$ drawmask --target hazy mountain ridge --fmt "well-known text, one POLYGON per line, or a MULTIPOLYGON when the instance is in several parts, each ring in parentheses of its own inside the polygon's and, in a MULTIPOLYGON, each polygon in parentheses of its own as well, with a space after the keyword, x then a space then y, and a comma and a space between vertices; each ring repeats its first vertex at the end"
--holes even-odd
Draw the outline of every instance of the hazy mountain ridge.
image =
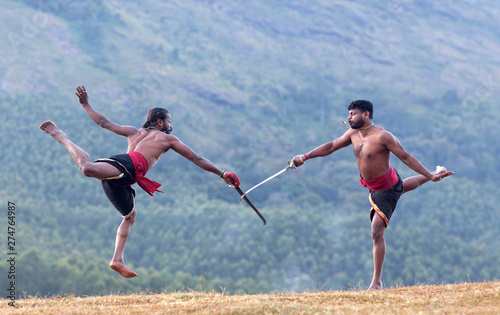
MULTIPOLYGON (((333 276, 332 287, 340 288, 370 281, 371 263, 367 192, 359 186, 355 160, 349 147, 328 158, 314 160, 253 192, 251 198, 270 222, 264 229, 249 207, 238 204, 238 196, 212 174, 207 174, 170 151, 148 175, 164 184, 167 193, 152 198, 138 192, 139 219, 125 257, 142 277, 130 282, 122 281, 106 268, 119 218, 103 195, 99 183, 83 176, 62 147, 37 128, 44 119, 52 119, 95 159, 124 151, 125 140, 97 127, 81 109, 73 92, 77 84, 86 84, 93 107, 118 123, 141 126, 148 107, 165 106, 173 113, 174 135, 225 169, 238 172, 244 190, 284 167, 288 159, 344 133, 345 105, 355 98, 367 98, 375 103, 375 123, 391 130, 428 169, 440 163, 456 171, 454 178, 424 187, 402 199, 387 235, 389 247, 385 275, 387 283, 458 282, 470 275, 473 281, 499 279, 499 251, 496 183, 500 145, 490 139, 500 132, 497 122, 500 85, 499 60, 498 3, 489 0, 487 8, 476 1, 443 2, 395 1, 385 5, 364 1, 265 2, 199 1, 176 2, 52 1, 3 2, 2 43, 0 105, 4 113, 1 146, 8 152, 1 157, 2 197, 19 203, 21 255, 26 291, 64 292, 77 282, 76 294, 104 294, 111 289, 136 291, 139 287, 162 291, 196 286, 201 268, 215 290, 222 286, 230 292, 269 291, 269 282, 298 290, 315 286, 318 277, 325 280, 333 276), (40 274, 59 274, 70 279, 63 284, 46 276, 29 283, 28 279, 40 274), (87 266, 76 272, 71 265, 87 266)), ((415 174, 393 157, 392 163, 404 177, 415 174)))

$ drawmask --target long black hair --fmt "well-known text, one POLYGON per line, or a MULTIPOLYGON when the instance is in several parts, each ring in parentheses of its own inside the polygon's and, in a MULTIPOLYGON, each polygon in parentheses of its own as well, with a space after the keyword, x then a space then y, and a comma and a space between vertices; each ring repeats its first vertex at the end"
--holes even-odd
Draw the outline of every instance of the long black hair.
POLYGON ((159 119, 166 119, 168 114, 169 114, 168 110, 167 110, 163 108, 153 108, 149 110, 148 109, 147 117, 147 121, 143 124, 142 128, 149 128, 150 126, 154 126, 158 120, 159 119))

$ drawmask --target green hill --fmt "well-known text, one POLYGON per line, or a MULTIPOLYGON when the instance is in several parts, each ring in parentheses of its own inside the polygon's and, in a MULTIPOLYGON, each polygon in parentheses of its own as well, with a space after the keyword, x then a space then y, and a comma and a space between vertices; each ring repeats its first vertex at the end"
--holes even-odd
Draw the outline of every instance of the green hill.
MULTIPOLYGON (((76 85, 85 84, 93 107, 117 123, 141 126, 150 107, 164 106, 172 113, 174 133, 196 151, 241 178, 243 191, 286 166, 287 159, 341 135, 345 130, 346 105, 354 99, 370 99, 375 105, 375 123, 391 131, 429 170, 443 164, 457 175, 436 184, 430 183, 402 198, 386 235, 388 249, 384 269, 385 286, 494 280, 500 277, 499 213, 495 206, 500 202, 496 180, 500 174, 497 158, 500 150, 498 112, 500 86, 498 21, 500 5, 491 0, 480 4, 463 1, 439 3, 406 0, 377 5, 368 1, 251 2, 223 1, 82 1, 2 1, 0 75, 0 109, 4 112, 1 127, 0 195, 5 206, 9 200, 16 204, 16 237, 18 290, 33 294, 104 294, 148 288, 156 292, 195 287, 202 272, 209 281, 208 290, 226 289, 230 293, 269 292, 274 287, 299 291, 315 288, 319 278, 334 289, 369 285, 372 271, 368 192, 358 184, 356 162, 348 148, 326 158, 313 160, 296 171, 290 171, 249 195, 269 222, 264 228, 249 207, 237 204, 239 196, 214 175, 206 173, 174 153, 168 152, 148 175, 163 184, 165 193, 152 198, 139 191, 136 203, 139 214, 125 253, 126 262, 140 274, 136 279, 124 280, 107 267, 120 217, 106 199, 98 181, 83 177, 63 147, 37 128, 41 122, 50 118, 95 159, 125 151, 125 140, 98 127, 85 115, 73 93, 76 85)), ((403 177, 415 174, 395 158, 391 162, 403 177)), ((10 265, 2 258, 0 270, 5 275, 10 265)), ((7 248, 6 231, 0 243, 7 248)), ((0 220, 7 231, 7 215, 0 220)))

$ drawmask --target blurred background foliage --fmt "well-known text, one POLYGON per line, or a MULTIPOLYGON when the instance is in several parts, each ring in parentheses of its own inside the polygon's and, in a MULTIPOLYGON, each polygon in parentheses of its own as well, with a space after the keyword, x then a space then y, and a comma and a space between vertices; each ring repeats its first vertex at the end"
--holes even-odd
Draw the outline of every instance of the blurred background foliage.
MULTIPOLYGON (((86 116, 73 93, 76 85, 85 84, 93 107, 117 123, 142 126, 148 108, 162 106, 171 112, 175 136, 225 170, 237 172, 245 190, 286 166, 287 160, 345 133, 346 105, 354 99, 370 99, 375 105, 374 123, 391 131, 429 170, 442 164, 457 174, 439 183, 430 183, 402 197, 386 234, 387 248, 383 279, 386 286, 494 280, 500 278, 499 201, 498 182, 500 73, 498 21, 500 6, 496 1, 391 1, 377 4, 369 1, 150 1, 111 1, 25 0, 2 2, 0 76, 1 135, 0 194, 3 203, 16 202, 17 277, 19 293, 48 295, 61 294, 90 295, 138 291, 211 290, 239 293, 340 289, 370 285, 372 267, 368 191, 359 185, 356 162, 349 147, 326 158, 311 160, 303 167, 286 173, 249 195, 269 222, 265 227, 248 206, 238 204, 239 196, 214 175, 207 173, 171 151, 147 175, 162 183, 165 193, 150 197, 139 190, 136 202, 138 217, 125 251, 126 262, 140 274, 136 279, 125 280, 106 266, 114 249, 115 233, 121 219, 102 192, 99 182, 83 176, 63 147, 37 128, 42 121, 51 119, 95 159, 125 152, 126 140, 99 128, 86 116)), ((404 178, 415 174, 395 158, 391 162, 404 178)), ((5 275, 9 267, 4 259, 0 261, 0 274, 5 275)), ((4 258, 7 236, 0 238, 4 258)), ((5 288, 8 278, 3 275, 0 281, 5 288)), ((6 213, 0 220, 6 227, 6 213)))

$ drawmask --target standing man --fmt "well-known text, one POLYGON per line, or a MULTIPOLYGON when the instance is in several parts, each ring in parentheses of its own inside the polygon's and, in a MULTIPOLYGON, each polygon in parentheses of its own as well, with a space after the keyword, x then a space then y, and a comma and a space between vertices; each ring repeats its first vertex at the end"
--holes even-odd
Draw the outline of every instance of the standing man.
POLYGON ((370 211, 371 225, 371 235, 373 242, 373 252, 374 274, 369 290, 377 290, 382 289, 381 275, 386 249, 385 245, 384 232, 395 209, 399 197, 404 193, 414 189, 430 180, 436 182, 455 173, 439 168, 431 173, 415 158, 404 149, 396 137, 384 129, 373 124, 373 104, 365 100, 355 100, 348 105, 349 114, 348 121, 351 128, 343 136, 322 145, 305 154, 295 156, 293 160, 296 166, 300 166, 308 159, 327 156, 342 148, 352 145, 360 173, 360 182, 363 187, 368 187, 370 191, 369 199, 372 206, 370 211), (410 168, 421 175, 408 178, 403 181, 389 163, 391 152, 410 168))
POLYGON ((110 263, 110 267, 128 279, 138 275, 125 265, 123 256, 125 245, 137 215, 134 202, 135 192, 131 185, 136 183, 151 196, 162 185, 145 177, 147 171, 153 167, 163 154, 172 149, 204 170, 211 172, 223 178, 225 182, 236 187, 241 183, 235 174, 224 172, 211 162, 196 153, 176 137, 169 134, 172 130, 171 117, 168 111, 163 108, 151 108, 147 114, 147 120, 141 129, 130 126, 118 125, 93 109, 88 102, 88 96, 84 85, 76 87, 76 93, 83 108, 88 115, 96 124, 117 134, 126 137, 128 141, 127 153, 113 156, 108 159, 101 159, 91 162, 88 153, 74 143, 51 121, 45 121, 39 127, 64 145, 84 175, 101 180, 104 191, 109 200, 122 215, 123 220, 117 231, 114 255, 110 263))

